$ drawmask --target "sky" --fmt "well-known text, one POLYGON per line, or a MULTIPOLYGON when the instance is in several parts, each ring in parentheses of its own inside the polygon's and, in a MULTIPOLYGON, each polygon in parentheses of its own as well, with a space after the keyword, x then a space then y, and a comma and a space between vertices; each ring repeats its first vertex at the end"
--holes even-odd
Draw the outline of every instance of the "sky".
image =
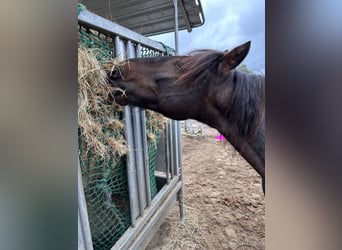
MULTIPOLYGON (((190 33, 186 30, 179 32, 179 54, 186 54, 193 50, 198 49, 232 50, 235 47, 248 41, 251 41, 251 48, 249 53, 246 58, 242 63, 246 64, 247 68, 257 73, 265 74, 265 5, 264 0, 201 0, 202 7, 204 12, 205 22, 202 26, 193 29, 190 33)), ((154 40, 162 42, 169 46, 174 48, 174 33, 165 34, 151 37, 154 40)))

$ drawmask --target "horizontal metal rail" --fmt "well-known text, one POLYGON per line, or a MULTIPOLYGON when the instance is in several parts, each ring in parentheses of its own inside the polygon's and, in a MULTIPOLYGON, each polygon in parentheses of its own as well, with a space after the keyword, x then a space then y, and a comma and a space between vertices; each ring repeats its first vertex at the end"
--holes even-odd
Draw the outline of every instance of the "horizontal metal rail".
POLYGON ((79 14, 78 19, 79 23, 92 27, 96 30, 106 33, 119 35, 120 37, 125 39, 130 40, 135 43, 139 43, 147 47, 164 52, 166 52, 162 44, 158 42, 152 40, 122 26, 111 21, 86 10, 84 10, 79 14))
POLYGON ((131 245, 140 246, 137 244, 133 244, 132 242, 136 241, 140 242, 142 239, 140 235, 145 234, 146 230, 148 232, 156 223, 159 218, 156 214, 161 213, 161 210, 170 209, 171 205, 176 199, 177 193, 181 188, 182 186, 178 178, 174 178, 169 185, 165 185, 158 193, 152 201, 151 206, 147 208, 144 216, 137 219, 135 227, 130 227, 111 249, 111 250, 126 249, 134 249, 131 245))

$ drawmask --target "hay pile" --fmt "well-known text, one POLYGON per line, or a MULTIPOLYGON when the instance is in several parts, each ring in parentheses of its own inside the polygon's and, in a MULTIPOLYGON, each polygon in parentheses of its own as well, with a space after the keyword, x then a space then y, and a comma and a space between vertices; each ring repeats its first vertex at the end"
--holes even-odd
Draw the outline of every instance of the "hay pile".
MULTIPOLYGON (((78 124, 80 131, 84 157, 89 151, 94 155, 100 156, 104 161, 112 154, 119 156, 125 155, 128 149, 124 134, 123 108, 115 103, 110 103, 107 101, 109 93, 115 90, 124 91, 119 88, 111 86, 107 81, 107 73, 115 69, 119 69, 123 66, 114 59, 108 63, 104 63, 102 67, 96 57, 97 53, 97 49, 88 49, 78 48, 78 124)), ((166 118, 160 114, 147 109, 146 113, 147 127, 147 136, 149 142, 156 142, 156 132, 164 128, 166 118)))
MULTIPOLYGON (((106 72, 101 66, 96 58, 96 50, 87 50, 79 48, 78 51, 78 123, 81 138, 85 145, 86 152, 90 151, 94 154, 104 159, 110 155, 110 153, 121 156, 127 153, 128 148, 126 142, 123 137, 124 122, 121 120, 114 116, 119 116, 122 111, 122 107, 114 103, 108 103, 107 101, 109 93, 118 89, 111 86, 107 83, 106 72), (115 137, 107 136, 110 134, 115 134, 115 137)), ((120 67, 120 65, 114 61, 113 62, 114 67, 120 67)))

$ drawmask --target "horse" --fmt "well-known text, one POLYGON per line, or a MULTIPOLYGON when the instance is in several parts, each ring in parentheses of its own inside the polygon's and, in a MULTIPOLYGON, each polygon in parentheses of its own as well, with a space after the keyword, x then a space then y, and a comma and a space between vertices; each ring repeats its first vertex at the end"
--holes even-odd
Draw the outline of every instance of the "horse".
POLYGON ((230 50, 222 52, 213 50, 198 50, 183 56, 174 56, 126 59, 121 69, 115 69, 107 72, 108 83, 120 88, 124 91, 112 91, 110 98, 120 105, 132 105, 158 112, 169 118, 176 120, 193 119, 206 124, 218 130, 233 146, 239 153, 255 170, 262 178, 262 189, 265 195, 265 79, 263 75, 239 71, 237 67, 247 55, 250 49, 251 40, 230 50))

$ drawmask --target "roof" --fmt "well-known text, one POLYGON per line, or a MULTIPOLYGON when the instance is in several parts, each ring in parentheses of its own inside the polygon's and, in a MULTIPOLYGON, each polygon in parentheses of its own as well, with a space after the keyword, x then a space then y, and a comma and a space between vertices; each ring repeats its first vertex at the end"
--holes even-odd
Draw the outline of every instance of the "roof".
MULTIPOLYGON (((112 21, 145 36, 157 35, 174 31, 174 9, 173 0, 148 0, 144 1, 136 0, 80 0, 80 3, 84 4, 88 10, 96 14, 112 21)), ((204 15, 200 0, 178 0, 178 20, 179 30, 183 30, 187 29, 190 33, 194 27, 198 27, 204 24, 204 15)))

